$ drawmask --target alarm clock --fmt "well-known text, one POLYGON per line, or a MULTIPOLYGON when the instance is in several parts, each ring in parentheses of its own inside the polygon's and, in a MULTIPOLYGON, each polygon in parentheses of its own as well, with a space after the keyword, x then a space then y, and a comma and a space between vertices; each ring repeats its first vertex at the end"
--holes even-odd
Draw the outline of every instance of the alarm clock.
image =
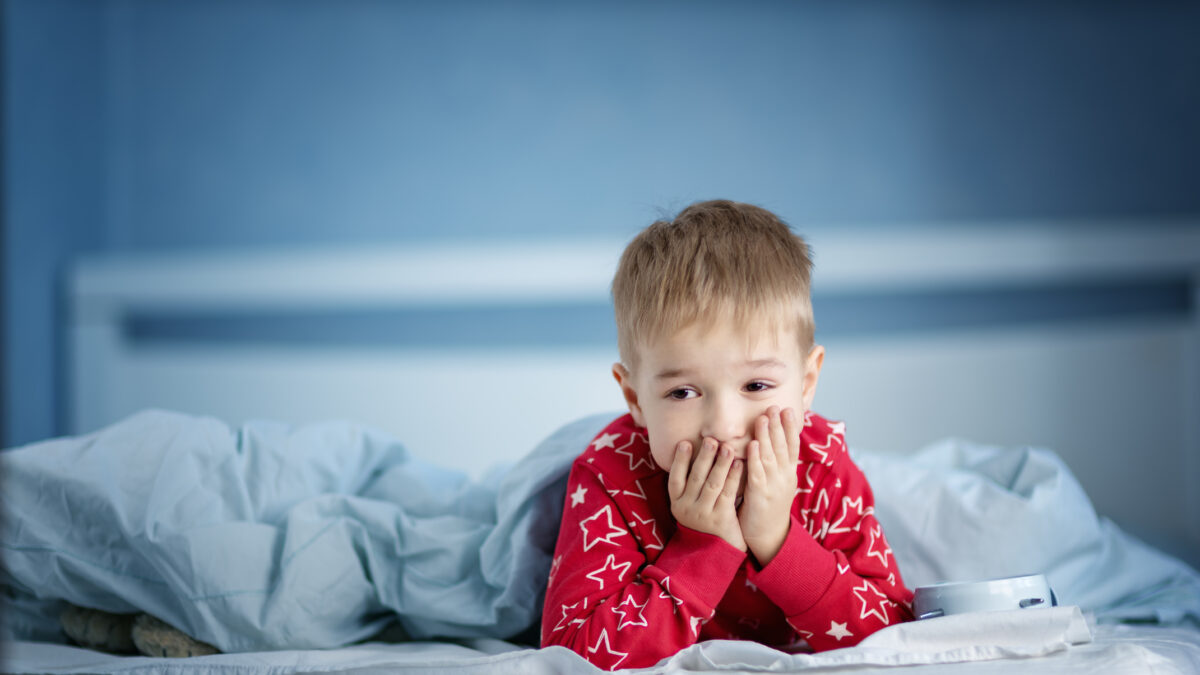
POLYGON ((1057 600, 1044 575, 1034 574, 981 581, 951 582, 922 586, 915 589, 913 604, 914 615, 919 620, 972 612, 1053 607, 1057 605, 1057 600))

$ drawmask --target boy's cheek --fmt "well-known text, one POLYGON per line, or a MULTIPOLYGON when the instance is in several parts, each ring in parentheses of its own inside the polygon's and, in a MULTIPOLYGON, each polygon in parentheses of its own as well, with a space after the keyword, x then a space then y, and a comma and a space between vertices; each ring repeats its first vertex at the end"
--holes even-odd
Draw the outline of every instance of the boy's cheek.
POLYGON ((669 472, 674 460, 676 450, 672 447, 663 447, 657 446, 651 442, 651 452, 652 458, 657 466, 661 469, 669 472))

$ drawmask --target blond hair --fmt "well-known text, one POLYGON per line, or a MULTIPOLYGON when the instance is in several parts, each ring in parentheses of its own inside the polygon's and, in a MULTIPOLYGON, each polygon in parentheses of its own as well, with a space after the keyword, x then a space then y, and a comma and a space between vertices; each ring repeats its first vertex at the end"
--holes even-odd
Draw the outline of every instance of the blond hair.
POLYGON ((689 327, 698 321, 732 320, 740 326, 765 319, 778 328, 793 320, 803 354, 812 347, 814 326, 810 295, 811 258, 807 244, 773 213, 757 206, 720 199, 691 204, 673 219, 654 222, 632 240, 621 257, 612 285, 621 361, 631 369, 636 366, 637 348, 663 335, 689 327))

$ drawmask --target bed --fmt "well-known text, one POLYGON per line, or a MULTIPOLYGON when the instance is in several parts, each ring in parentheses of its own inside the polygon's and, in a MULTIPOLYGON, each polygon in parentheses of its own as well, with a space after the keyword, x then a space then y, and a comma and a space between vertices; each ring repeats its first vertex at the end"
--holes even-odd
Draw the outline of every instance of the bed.
MULTIPOLYGON (((108 531, 102 511, 92 523, 75 507, 36 542, 5 539, 7 581, 27 567, 19 593, 9 592, 6 622, 30 629, 3 644, 3 672, 559 672, 589 667, 566 649, 536 649, 521 628, 538 619, 538 574, 545 569, 566 463, 622 404, 607 372, 615 357, 606 286, 623 242, 563 240, 330 251, 274 251, 105 257, 79 261, 68 280, 71 436, 6 452, 4 500, 12 534, 26 506, 66 479, 167 457, 173 462, 245 457, 249 445, 309 453, 303 465, 329 467, 294 481, 309 492, 271 502, 247 487, 249 513, 288 513, 268 539, 283 544, 237 549, 241 568, 303 562, 316 533, 349 511, 398 523, 362 492, 393 485, 387 508, 404 508, 405 541, 454 541, 406 568, 448 570, 485 583, 453 595, 437 579, 386 594, 352 620, 295 621, 301 612, 272 604, 277 578, 221 578, 226 587, 194 591, 204 564, 227 571, 229 556, 205 557, 232 535, 218 527, 180 534, 159 517, 154 532, 190 546, 150 547, 98 565, 61 530, 108 531), (151 611, 220 644, 230 653, 179 660, 109 655, 60 644, 38 612, 62 598, 115 611, 151 611), (376 639, 398 617, 405 640, 376 639), (200 611, 199 594, 228 604, 200 611), (16 455, 41 458, 16 467, 16 455)), ((1032 672, 1196 672, 1200 662, 1200 580, 1193 569, 1200 526, 1200 428, 1200 231, 1186 223, 1110 223, 1066 226, 924 227, 813 236, 818 337, 830 353, 815 408, 847 422, 851 448, 875 488, 880 515, 909 585, 1045 572, 1064 603, 1053 610, 918 622, 882 631, 873 644, 821 654, 788 654, 751 644, 718 641, 694 646, 651 670, 675 671, 987 672, 1019 666, 1032 672), (1104 395, 1114 380, 1134 395, 1104 395)), ((243 467, 213 490, 259 485, 263 468, 243 467)), ((388 536, 347 533, 360 555, 388 536)), ((112 489, 131 469, 99 490, 113 504, 137 491, 112 489)))

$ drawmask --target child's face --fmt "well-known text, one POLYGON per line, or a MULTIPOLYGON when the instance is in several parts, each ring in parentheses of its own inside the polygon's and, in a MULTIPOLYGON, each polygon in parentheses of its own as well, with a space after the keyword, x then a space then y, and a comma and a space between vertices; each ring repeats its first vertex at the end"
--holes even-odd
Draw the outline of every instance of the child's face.
POLYGON ((640 348, 637 369, 633 374, 617 363, 613 369, 636 423, 647 428, 652 455, 659 467, 668 471, 680 441, 690 441, 698 449, 703 439, 710 436, 733 447, 736 458, 744 459, 747 445, 752 438, 754 420, 773 405, 793 409, 800 418, 810 407, 825 352, 818 344, 805 355, 793 330, 747 330, 719 322, 715 325, 689 327, 640 348))

